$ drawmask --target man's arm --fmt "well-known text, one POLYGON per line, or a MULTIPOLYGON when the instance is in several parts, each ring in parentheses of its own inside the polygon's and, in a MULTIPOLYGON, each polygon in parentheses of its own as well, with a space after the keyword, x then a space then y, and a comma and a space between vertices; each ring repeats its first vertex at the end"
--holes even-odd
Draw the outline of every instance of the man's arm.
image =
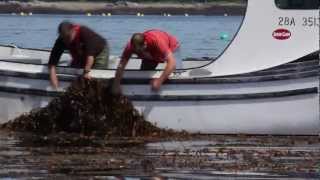
POLYGON ((167 56, 167 63, 163 72, 160 77, 153 80, 152 79, 151 86, 153 87, 151 87, 153 91, 159 91, 160 88, 164 81, 166 81, 171 73, 176 69, 176 61, 172 52, 169 52, 167 56))
POLYGON ((90 74, 89 74, 94 63, 94 56, 87 56, 86 61, 85 67, 84 68, 83 77, 86 79, 91 79, 91 78, 90 74))
POLYGON ((116 71, 115 78, 113 82, 112 89, 112 93, 116 94, 120 94, 121 92, 120 83, 123 76, 124 71, 127 64, 129 60, 129 58, 124 58, 123 56, 120 61, 116 71))
POLYGON ((49 71, 50 77, 50 81, 53 88, 57 89, 59 84, 58 85, 58 80, 56 72, 56 67, 60 59, 60 58, 64 51, 65 47, 65 46, 61 38, 57 38, 57 39, 52 50, 50 54, 50 56, 48 64, 49 71))
POLYGON ((50 80, 51 84, 54 89, 57 89, 59 85, 58 82, 58 80, 56 72, 56 66, 54 65, 49 65, 50 80))
POLYGON ((116 71, 114 80, 112 86, 112 93, 115 94, 119 94, 121 93, 121 89, 120 86, 121 80, 123 76, 124 71, 127 64, 133 53, 132 48, 130 42, 128 42, 123 52, 122 53, 121 59, 119 63, 116 71))

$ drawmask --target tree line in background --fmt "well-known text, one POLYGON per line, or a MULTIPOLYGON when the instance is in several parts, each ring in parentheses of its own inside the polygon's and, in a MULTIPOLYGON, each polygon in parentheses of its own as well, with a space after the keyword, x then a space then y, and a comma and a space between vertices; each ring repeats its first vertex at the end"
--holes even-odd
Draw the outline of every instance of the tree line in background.
MULTIPOLYGON (((111 3, 124 2, 131 2, 144 3, 161 2, 165 2, 182 3, 202 3, 219 2, 243 2, 246 0, 39 0, 37 1, 52 2, 66 1, 70 1, 77 2, 75 1, 84 2, 107 2, 111 3)), ((31 2, 36 0, 16 0, 14 1, 25 2, 31 2)), ((8 0, 3 0, 6 1, 10 1, 8 0)))

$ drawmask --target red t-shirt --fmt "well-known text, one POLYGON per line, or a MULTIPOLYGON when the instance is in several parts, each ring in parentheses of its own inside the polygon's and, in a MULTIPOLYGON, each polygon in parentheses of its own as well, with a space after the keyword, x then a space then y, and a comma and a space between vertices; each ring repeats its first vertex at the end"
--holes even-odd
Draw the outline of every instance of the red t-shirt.
POLYGON ((139 53, 135 52, 132 46, 130 41, 128 42, 124 51, 123 50, 122 58, 126 59, 130 58, 132 54, 137 54, 138 58, 145 60, 152 61, 160 63, 166 61, 169 52, 173 52, 179 47, 179 43, 175 37, 165 32, 158 30, 150 30, 143 33, 145 39, 146 45, 147 46, 145 51, 141 53, 139 53))

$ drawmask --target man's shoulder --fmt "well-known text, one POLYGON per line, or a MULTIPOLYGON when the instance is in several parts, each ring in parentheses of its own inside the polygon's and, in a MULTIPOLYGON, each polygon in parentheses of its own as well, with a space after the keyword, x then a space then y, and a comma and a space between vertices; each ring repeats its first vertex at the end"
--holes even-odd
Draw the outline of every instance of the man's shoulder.
POLYGON ((58 47, 56 46, 60 47, 63 47, 64 49, 65 45, 63 40, 59 35, 56 39, 54 46, 58 47))
POLYGON ((165 32, 157 29, 150 29, 152 30, 148 30, 143 33, 145 36, 154 36, 159 34, 163 34, 161 33, 165 32))
POLYGON ((82 25, 80 27, 80 36, 84 37, 85 38, 92 39, 92 37, 95 37, 100 39, 104 41, 106 41, 106 39, 102 36, 96 32, 92 29, 86 26, 82 25))
POLYGON ((93 30, 88 27, 84 25, 80 25, 80 31, 83 32, 89 32, 87 31, 93 32, 93 30))
POLYGON ((157 40, 161 39, 161 31, 157 30, 150 30, 145 32, 144 31, 144 36, 146 41, 150 43, 154 41, 159 41, 157 40))
POLYGON ((145 32, 144 33, 146 39, 155 40, 164 40, 169 38, 167 37, 171 38, 169 37, 173 37, 173 36, 166 32, 161 30, 156 29, 152 29, 154 30, 150 30, 145 32))

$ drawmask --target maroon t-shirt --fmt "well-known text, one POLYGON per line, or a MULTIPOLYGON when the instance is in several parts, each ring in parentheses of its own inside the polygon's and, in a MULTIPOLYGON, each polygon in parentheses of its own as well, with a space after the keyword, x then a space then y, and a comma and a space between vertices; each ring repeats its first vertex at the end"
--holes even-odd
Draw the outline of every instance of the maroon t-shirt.
POLYGON ((62 39, 58 37, 51 52, 48 64, 51 65, 57 65, 59 61, 61 56, 65 50, 69 50, 71 54, 72 58, 72 62, 71 65, 75 67, 82 67, 85 65, 85 61, 87 56, 93 56, 95 57, 101 53, 104 48, 108 48, 108 45, 106 40, 95 32, 87 27, 75 25, 73 28, 76 30, 75 40, 74 38, 73 42, 69 45, 71 46, 66 46, 62 39))

